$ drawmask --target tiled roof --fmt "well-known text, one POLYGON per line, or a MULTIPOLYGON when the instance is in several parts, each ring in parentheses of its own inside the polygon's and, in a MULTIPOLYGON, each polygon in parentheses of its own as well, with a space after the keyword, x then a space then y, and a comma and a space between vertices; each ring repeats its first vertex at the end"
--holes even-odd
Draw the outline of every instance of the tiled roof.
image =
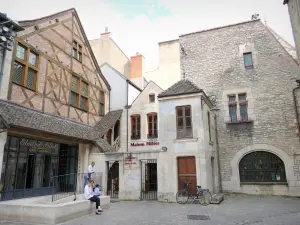
POLYGON ((94 142, 98 148, 99 148, 103 151, 101 152, 116 152, 116 151, 113 147, 113 146, 109 144, 106 140, 102 139, 99 139, 95 141, 94 142))
POLYGON ((185 79, 179 81, 166 90, 160 94, 159 93, 158 98, 173 96, 184 95, 189 94, 200 93, 204 91, 201 89, 189 80, 185 79))
POLYGON ((7 126, 14 127, 20 127, 37 130, 70 137, 86 140, 95 141, 102 137, 107 131, 120 117, 122 113, 122 110, 112 111, 106 114, 101 120, 101 121, 94 126, 92 126, 82 123, 76 122, 70 119, 64 117, 43 113, 40 111, 17 104, 10 101, 0 100, 0 117, 7 126))

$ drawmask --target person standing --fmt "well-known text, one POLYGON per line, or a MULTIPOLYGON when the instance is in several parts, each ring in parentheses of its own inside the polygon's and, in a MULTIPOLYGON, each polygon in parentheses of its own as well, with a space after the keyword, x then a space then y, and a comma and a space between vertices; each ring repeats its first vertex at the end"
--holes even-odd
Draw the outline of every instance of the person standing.
POLYGON ((93 161, 88 167, 87 174, 84 174, 84 189, 88 183, 88 180, 91 179, 91 174, 95 172, 95 162, 93 161))

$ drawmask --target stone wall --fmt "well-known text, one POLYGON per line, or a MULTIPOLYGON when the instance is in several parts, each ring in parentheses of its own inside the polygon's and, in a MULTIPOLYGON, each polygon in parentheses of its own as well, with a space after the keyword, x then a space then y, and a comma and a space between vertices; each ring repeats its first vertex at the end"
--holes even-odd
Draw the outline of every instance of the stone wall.
MULTIPOLYGON (((274 188, 271 193, 293 195, 298 193, 296 186, 300 186, 299 180, 294 169, 288 163, 293 162, 295 155, 300 153, 300 145, 297 133, 296 121, 292 90, 296 85, 295 80, 299 78, 299 70, 298 66, 264 25, 258 20, 186 35, 180 36, 180 44, 183 50, 181 54, 181 70, 186 77, 206 91, 208 95, 215 95, 217 99, 217 105, 220 110, 218 116, 218 122, 222 184, 225 191, 235 191, 260 193, 259 189, 248 189, 243 191, 239 185, 239 173, 232 174, 237 169, 240 158, 236 164, 232 164, 233 158, 244 148, 258 144, 266 144, 272 150, 274 146, 278 151, 270 150, 282 158, 285 164, 287 177, 289 173, 288 188, 284 187, 274 188), (248 110, 250 123, 229 123, 228 94, 246 93, 248 100, 248 110), (254 69, 245 69, 244 64, 243 53, 252 52, 254 69), (282 152, 287 154, 288 158, 284 161, 282 152)), ((255 151, 255 147, 248 151, 255 151)))

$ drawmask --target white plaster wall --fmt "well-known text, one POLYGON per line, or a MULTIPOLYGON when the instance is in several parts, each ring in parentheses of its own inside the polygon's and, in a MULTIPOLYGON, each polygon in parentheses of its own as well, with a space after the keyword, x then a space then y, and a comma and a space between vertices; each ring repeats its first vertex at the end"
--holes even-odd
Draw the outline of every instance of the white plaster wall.
POLYGON ((152 71, 145 72, 145 76, 147 80, 151 80, 158 84, 161 88, 165 89, 165 90, 175 83, 180 80, 181 76, 180 71, 180 50, 179 41, 177 40, 172 40, 174 41, 163 42, 159 43, 159 66, 156 70, 152 71))
POLYGON ((128 105, 131 105, 133 102, 138 96, 141 92, 129 83, 128 84, 128 105))
POLYGON ((145 146, 131 147, 131 143, 144 143, 148 141, 158 141, 160 138, 160 132, 159 123, 160 119, 158 114, 158 139, 148 139, 147 136, 148 132, 147 115, 148 113, 152 113, 154 112, 158 113, 158 104, 157 95, 163 91, 161 88, 154 83, 153 82, 149 82, 149 83, 143 91, 133 103, 130 109, 129 110, 128 137, 129 141, 128 146, 130 152, 150 150, 157 150, 162 149, 160 145, 147 146, 146 144, 145 146), (137 140, 131 140, 131 115, 135 115, 133 114, 138 114, 140 115, 141 125, 141 139, 137 140), (155 102, 153 103, 149 103, 149 94, 155 94, 155 102))
POLYGON ((127 102, 126 95, 127 89, 127 81, 123 78, 115 71, 106 64, 105 64, 101 67, 101 71, 111 87, 110 98, 110 110, 115 110, 126 107, 127 102))

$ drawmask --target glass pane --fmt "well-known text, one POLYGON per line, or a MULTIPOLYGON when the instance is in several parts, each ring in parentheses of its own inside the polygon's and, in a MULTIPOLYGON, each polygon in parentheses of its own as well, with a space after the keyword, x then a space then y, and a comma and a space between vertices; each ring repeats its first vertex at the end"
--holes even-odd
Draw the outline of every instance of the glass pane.
POLYGON ((178 127, 183 127, 183 119, 181 116, 179 119, 178 117, 177 123, 178 127))
POLYGON ((230 106, 229 109, 230 111, 231 121, 237 121, 236 110, 236 106, 230 106))
POLYGON ((28 72, 27 77, 26 86, 31 89, 35 89, 36 73, 36 71, 30 68, 28 68, 28 72))
POLYGON ((191 112, 190 107, 185 107, 185 116, 190 116, 191 114, 191 112))
POLYGON ((87 110, 87 98, 83 97, 81 97, 80 104, 80 108, 84 110, 87 110))
POLYGON ((102 116, 104 115, 104 106, 101 102, 99 105, 99 115, 102 116))
POLYGON ((82 53, 80 52, 78 52, 78 59, 81 63, 82 61, 82 53))
POLYGON ((246 121, 247 119, 247 105, 240 105, 241 114, 242 120, 242 121, 246 121))
POLYGON ((157 123, 155 121, 154 125, 154 129, 157 129, 157 123))
POLYGON ((246 99, 246 94, 240 94, 238 95, 239 101, 245 101, 246 99))
POLYGON ((228 96, 229 100, 229 102, 235 102, 236 100, 236 96, 234 95, 232 96, 228 96))
POLYGON ((71 89, 76 92, 77 92, 79 85, 79 79, 73 76, 72 78, 71 89))
POLYGON ((75 93, 71 91, 71 95, 70 99, 71 103, 72 106, 77 107, 77 100, 78 94, 75 93))
POLYGON ((186 125, 187 127, 191 127, 191 117, 186 117, 186 125))
POLYGON ((13 76, 12 78, 13 82, 20 84, 22 83, 22 76, 23 78, 24 69, 25 67, 21 64, 17 62, 14 62, 13 76))
POLYGON ((181 106, 180 108, 179 106, 177 109, 177 115, 178 117, 183 115, 182 110, 181 106))
POLYGON ((36 66, 37 60, 37 55, 35 53, 31 52, 30 51, 29 58, 29 63, 32 65, 36 66))
POLYGON ((103 103, 104 103, 104 92, 100 91, 99 98, 100 102, 103 103))
POLYGON ((17 156, 17 152, 10 152, 8 156, 7 167, 6 175, 5 179, 4 190, 11 190, 13 189, 15 185, 14 183, 15 177, 17 156))
POLYGON ((178 127, 177 134, 178 138, 183 138, 184 136, 184 131, 183 127, 178 127))
POLYGON ((77 59, 77 49, 75 48, 73 48, 72 53, 72 57, 76 59, 77 59))
POLYGON ((37 151, 35 159, 35 162, 33 166, 32 180, 31 180, 33 188, 38 188, 42 187, 42 178, 44 166, 44 153, 42 152, 37 151))
MULTIPOLYGON (((4 148, 3 160, 1 173, 1 177, 0 190, 3 188, 4 183, 5 169, 7 164, 8 148, 8 143, 9 137, 7 137, 7 141, 4 148)), ((0 199, 1 201, 1 197, 0 199)))
POLYGON ((88 96, 88 84, 84 82, 82 82, 81 85, 81 94, 86 97, 88 96))
POLYGON ((252 54, 251 53, 247 53, 245 54, 244 55, 244 63, 246 67, 250 67, 253 66, 252 61, 252 54))
POLYGON ((151 124, 153 116, 151 115, 148 116, 148 120, 151 124))
POLYGON ((43 187, 47 187, 50 186, 51 169, 51 156, 50 154, 46 154, 45 156, 44 163, 43 180, 43 187))
POLYGON ((186 137, 192 137, 192 128, 190 127, 186 127, 186 137))
POLYGON ((24 189, 25 185, 25 179, 27 163, 27 152, 20 152, 18 158, 16 177, 16 189, 24 189))
POLYGON ((16 51, 16 56, 21 59, 25 60, 25 54, 26 48, 22 46, 18 45, 16 51))

